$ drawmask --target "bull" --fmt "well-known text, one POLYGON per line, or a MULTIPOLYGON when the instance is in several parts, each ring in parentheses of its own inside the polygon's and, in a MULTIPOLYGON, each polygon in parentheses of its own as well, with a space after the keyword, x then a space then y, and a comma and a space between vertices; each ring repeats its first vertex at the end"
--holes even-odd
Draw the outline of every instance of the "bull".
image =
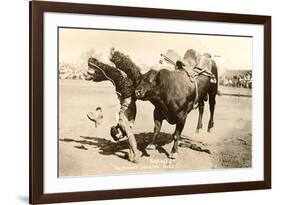
MULTIPOLYGON (((213 118, 215 106, 215 97, 217 93, 217 85, 210 82, 210 75, 204 75, 204 72, 199 73, 194 83, 194 79, 183 69, 173 70, 173 71, 164 69, 156 71, 152 69, 141 76, 139 80, 139 83, 135 91, 136 98, 145 101, 150 101, 155 107, 153 115, 154 121, 154 132, 152 142, 146 147, 153 150, 156 146, 156 141, 161 129, 163 120, 165 120, 169 123, 176 126, 173 136, 173 142, 171 150, 169 154, 169 158, 174 159, 176 158, 178 151, 178 142, 185 124, 188 113, 194 109, 194 105, 198 103, 199 109, 199 117, 197 129, 202 127, 202 117, 204 106, 204 100, 209 94, 210 114, 208 129, 208 132, 214 126, 213 118)), ((217 67, 213 59, 211 62, 211 70, 213 74, 217 71, 217 67)))

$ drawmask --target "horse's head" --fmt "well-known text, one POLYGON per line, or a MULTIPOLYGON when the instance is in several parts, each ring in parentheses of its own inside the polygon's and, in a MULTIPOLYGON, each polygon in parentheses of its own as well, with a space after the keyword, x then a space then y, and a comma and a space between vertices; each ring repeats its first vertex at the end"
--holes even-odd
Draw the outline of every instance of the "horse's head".
POLYGON ((92 58, 92 57, 88 59, 88 69, 86 74, 85 75, 85 79, 90 81, 91 80, 98 82, 102 81, 107 80, 106 76, 103 74, 107 71, 104 68, 103 64, 95 58, 92 58))
POLYGON ((150 98, 154 96, 155 92, 157 89, 158 81, 157 77, 158 75, 158 71, 151 69, 140 77, 138 85, 135 91, 135 95, 137 99, 145 100, 149 100, 150 98))

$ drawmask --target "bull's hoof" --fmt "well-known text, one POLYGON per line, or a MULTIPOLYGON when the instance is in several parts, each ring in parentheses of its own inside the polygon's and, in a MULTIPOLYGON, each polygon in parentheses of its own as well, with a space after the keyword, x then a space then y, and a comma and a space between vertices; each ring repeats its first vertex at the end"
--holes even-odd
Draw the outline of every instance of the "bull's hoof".
POLYGON ((156 145, 154 144, 149 144, 146 148, 146 149, 151 150, 156 150, 156 145))
POLYGON ((203 129, 201 128, 197 128, 196 131, 196 133, 200 133, 200 129, 203 129))
POLYGON ((208 130, 206 131, 211 132, 211 130, 214 126, 214 122, 210 123, 209 122, 208 129, 208 130))
POLYGON ((128 157, 129 161, 134 163, 138 163, 140 158, 141 154, 138 150, 136 154, 131 153, 133 152, 128 153, 128 157))
POLYGON ((201 132, 200 131, 200 129, 204 128, 203 127, 202 123, 200 123, 197 125, 196 132, 197 133, 201 132))
POLYGON ((169 158, 172 159, 176 159, 178 155, 178 153, 169 153, 169 158))
POLYGON ((207 132, 210 133, 212 129, 212 127, 211 127, 207 129, 207 132))

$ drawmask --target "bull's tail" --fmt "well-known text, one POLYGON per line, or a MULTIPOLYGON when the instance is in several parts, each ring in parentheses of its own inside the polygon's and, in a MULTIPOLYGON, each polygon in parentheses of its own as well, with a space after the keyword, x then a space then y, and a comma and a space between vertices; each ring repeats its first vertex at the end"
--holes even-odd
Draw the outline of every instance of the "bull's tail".
POLYGON ((213 93, 214 91, 214 93, 218 94, 218 85, 219 81, 218 76, 218 70, 217 65, 214 60, 212 60, 211 73, 215 76, 216 82, 211 84, 211 89, 213 93))

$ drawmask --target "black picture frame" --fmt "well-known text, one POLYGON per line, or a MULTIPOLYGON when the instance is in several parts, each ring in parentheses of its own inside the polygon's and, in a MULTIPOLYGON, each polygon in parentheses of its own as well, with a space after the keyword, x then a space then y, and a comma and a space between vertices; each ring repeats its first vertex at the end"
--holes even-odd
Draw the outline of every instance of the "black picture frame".
POLYGON ((65 202, 71 202, 97 200, 145 197, 205 193, 265 189, 271 189, 271 17, 269 16, 206 12, 161 9, 111 6, 85 4, 31 1, 29 2, 30 14, 30 40, 30 101, 29 105, 30 111, 30 191, 30 204, 35 204, 65 202), (44 122, 43 103, 44 92, 43 85, 44 80, 43 63, 43 16, 44 12, 74 13, 118 16, 141 17, 189 20, 216 22, 237 23, 256 24, 263 25, 264 29, 264 97, 263 95, 264 104, 264 180, 260 181, 229 183, 208 184, 145 188, 125 189, 118 190, 96 191, 46 194, 43 190, 44 185, 43 174, 43 126, 44 122))

